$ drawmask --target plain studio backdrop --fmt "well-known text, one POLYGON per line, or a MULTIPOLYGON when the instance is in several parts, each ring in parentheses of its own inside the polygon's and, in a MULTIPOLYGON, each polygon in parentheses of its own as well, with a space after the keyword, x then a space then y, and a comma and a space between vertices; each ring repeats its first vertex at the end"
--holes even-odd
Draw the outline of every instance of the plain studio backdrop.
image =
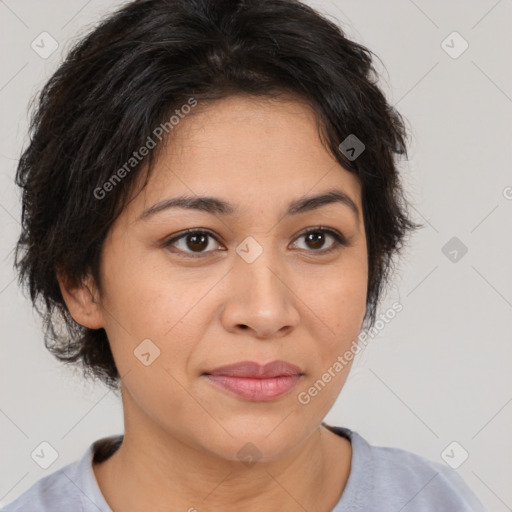
MULTIPOLYGON (((399 447, 455 467, 489 511, 501 512, 512 508, 512 441, 510 435, 512 420, 512 272, 511 268, 512 152, 511 0, 445 1, 396 0, 390 1, 320 0, 306 2, 340 23, 348 36, 378 54, 386 68, 376 60, 385 93, 406 119, 411 132, 410 159, 400 163, 415 219, 426 225, 413 236, 379 312, 383 314, 398 300, 404 308, 388 322, 380 322, 378 332, 357 356, 348 381, 325 421, 356 430, 373 444, 399 447)), ((81 457, 88 445, 100 437, 123 432, 121 401, 101 384, 85 383, 78 372, 63 366, 44 349, 40 320, 17 285, 13 265, 13 248, 20 232, 20 196, 13 179, 22 147, 27 143, 28 103, 57 67, 73 43, 107 13, 123 3, 101 0, 7 0, 0 1, 1 49, 0 219, 1 241, 0 297, 2 322, 0 410, 0 505, 10 502, 40 478, 81 457), (50 467, 43 469, 30 456, 45 441, 59 454, 50 467)))

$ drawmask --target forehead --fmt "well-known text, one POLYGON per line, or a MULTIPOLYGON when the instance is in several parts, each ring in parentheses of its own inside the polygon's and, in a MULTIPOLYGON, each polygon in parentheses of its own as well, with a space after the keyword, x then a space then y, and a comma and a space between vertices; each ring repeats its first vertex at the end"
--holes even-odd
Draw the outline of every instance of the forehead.
POLYGON ((312 108, 303 101, 291 97, 273 98, 239 95, 203 104, 199 103, 192 115, 184 116, 172 132, 160 154, 147 185, 131 206, 138 214, 152 204, 165 198, 184 194, 190 195, 223 197, 235 204, 259 203, 267 209, 290 201, 299 197, 335 187, 346 192, 356 204, 360 206, 360 188, 357 176, 343 168, 320 140, 317 118, 312 108))

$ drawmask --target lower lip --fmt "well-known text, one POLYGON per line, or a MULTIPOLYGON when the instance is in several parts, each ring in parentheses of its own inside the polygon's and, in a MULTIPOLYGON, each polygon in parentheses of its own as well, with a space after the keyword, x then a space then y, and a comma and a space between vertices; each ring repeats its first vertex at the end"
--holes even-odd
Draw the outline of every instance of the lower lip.
POLYGON ((268 401, 276 399, 288 393, 297 383, 300 379, 300 374, 288 376, 281 376, 270 378, 254 378, 236 377, 221 375, 207 375, 208 380, 214 384, 245 399, 253 401, 268 401))

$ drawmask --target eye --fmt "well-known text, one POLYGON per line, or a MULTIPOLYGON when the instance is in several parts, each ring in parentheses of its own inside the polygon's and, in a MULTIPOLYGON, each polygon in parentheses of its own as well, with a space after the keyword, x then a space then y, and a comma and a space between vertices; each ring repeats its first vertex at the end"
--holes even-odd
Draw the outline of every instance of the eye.
MULTIPOLYGON (((210 240, 214 239, 214 245, 219 243, 215 235, 207 230, 191 229, 173 237, 162 244, 166 248, 173 247, 178 249, 171 252, 188 257, 202 257, 209 253, 215 252, 211 248, 210 240)), ((300 235, 296 240, 305 237, 306 248, 300 248, 298 249, 317 253, 326 254, 331 252, 342 246, 348 245, 344 236, 340 233, 331 229, 320 227, 316 227, 308 230, 300 235), (322 248, 330 237, 331 243, 328 248, 322 248)))
POLYGON ((316 227, 317 228, 312 228, 299 236, 297 240, 306 237, 304 239, 306 246, 305 250, 311 252, 318 252, 324 254, 329 253, 337 249, 341 246, 346 246, 347 242, 344 236, 340 233, 331 229, 316 227), (322 249, 329 237, 333 241, 328 248, 322 249))
POLYGON ((191 229, 167 241, 163 245, 166 247, 174 246, 178 248, 178 251, 171 251, 177 253, 184 253, 190 257, 200 257, 207 253, 214 252, 210 250, 206 251, 207 248, 211 247, 210 240, 211 239, 218 243, 216 237, 208 231, 204 230, 195 230, 191 229))

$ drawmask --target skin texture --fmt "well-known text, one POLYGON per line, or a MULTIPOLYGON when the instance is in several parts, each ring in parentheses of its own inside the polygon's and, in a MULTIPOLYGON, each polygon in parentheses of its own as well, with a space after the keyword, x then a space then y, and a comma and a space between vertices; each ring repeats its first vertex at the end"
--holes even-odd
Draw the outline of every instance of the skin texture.
POLYGON ((268 99, 239 95, 199 106, 176 127, 161 154, 147 186, 129 202, 107 236, 102 255, 103 295, 89 278, 79 287, 70 287, 59 277, 62 292, 74 320, 91 328, 105 327, 120 375, 125 427, 124 444, 110 459, 93 467, 100 487, 112 510, 125 512, 149 510, 258 511, 331 510, 340 497, 350 472, 351 444, 319 425, 334 403, 348 375, 348 364, 305 406, 298 401, 298 394, 312 386, 356 340, 364 317, 368 271, 360 185, 356 176, 342 168, 320 141, 314 111, 295 98, 268 99), (248 360, 263 364, 279 358, 300 367, 305 374, 288 394, 269 402, 248 401, 212 385, 202 373, 227 364, 248 360), (216 196, 232 203, 240 211, 232 216, 175 208, 138 221, 139 214, 159 201, 183 194, 216 196), (316 195, 331 189, 341 190, 353 200, 359 211, 358 217, 343 203, 335 203, 293 216, 284 216, 289 203, 306 195, 316 195), (211 230, 218 239, 208 238, 199 258, 189 257, 199 251, 187 237, 165 248, 163 242, 191 227, 211 230), (303 230, 320 226, 340 231, 350 243, 341 246, 327 233, 323 244, 307 240, 303 230), (148 367, 134 356, 135 348, 149 337, 161 353, 148 367), (264 250, 256 260, 249 264, 235 250, 250 235, 264 250), (240 462, 237 452, 249 442, 256 446, 262 457, 251 468, 240 462), (338 247, 326 255, 321 250, 338 247))

